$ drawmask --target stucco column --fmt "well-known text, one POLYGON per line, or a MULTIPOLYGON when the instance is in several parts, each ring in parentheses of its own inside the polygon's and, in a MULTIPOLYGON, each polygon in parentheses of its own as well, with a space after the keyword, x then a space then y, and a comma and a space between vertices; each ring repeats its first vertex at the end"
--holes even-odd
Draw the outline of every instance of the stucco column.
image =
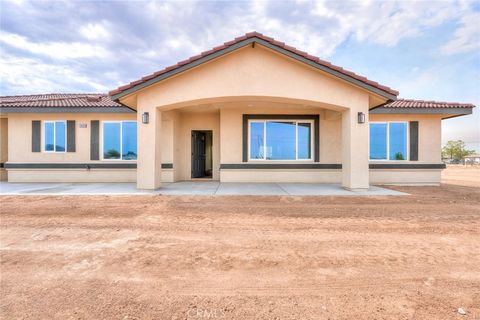
POLYGON ((346 189, 354 191, 366 191, 369 186, 369 162, 368 151, 369 147, 368 120, 368 106, 363 107, 353 108, 342 112, 342 186, 346 189), (358 123, 358 112, 364 112, 366 120, 365 123, 358 123))
POLYGON ((137 189, 158 189, 161 185, 161 135, 162 115, 158 108, 142 109, 139 108, 137 115, 137 139, 138 143, 137 148, 138 152, 137 167, 137 189), (147 124, 142 123, 142 115, 145 111, 149 113, 149 123, 147 124))

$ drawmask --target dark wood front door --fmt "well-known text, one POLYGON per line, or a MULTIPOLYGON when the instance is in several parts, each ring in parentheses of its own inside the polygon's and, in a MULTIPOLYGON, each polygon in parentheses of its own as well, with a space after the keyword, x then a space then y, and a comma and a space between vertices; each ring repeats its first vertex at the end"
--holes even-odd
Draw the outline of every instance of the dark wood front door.
POLYGON ((205 150, 205 141, 206 136, 204 132, 196 131, 192 131, 192 143, 191 141, 192 149, 192 178, 200 178, 205 177, 205 161, 206 157, 205 150))

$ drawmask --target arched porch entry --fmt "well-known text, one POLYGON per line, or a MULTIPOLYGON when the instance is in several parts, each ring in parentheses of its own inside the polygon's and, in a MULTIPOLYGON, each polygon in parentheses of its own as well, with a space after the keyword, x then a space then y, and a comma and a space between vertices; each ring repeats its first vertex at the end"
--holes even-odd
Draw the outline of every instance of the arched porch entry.
POLYGON ((228 96, 197 99, 158 106, 138 104, 138 151, 137 184, 140 189, 155 189, 160 187, 162 182, 189 180, 193 177, 193 146, 192 133, 197 132, 211 132, 212 179, 227 182, 298 182, 341 183, 346 188, 356 190, 368 189, 368 120, 364 123, 358 123, 357 118, 358 111, 368 115, 368 101, 349 107, 318 101, 277 96, 247 95, 249 96, 228 96), (274 156, 272 146, 266 140, 274 134, 278 135, 276 142, 285 145, 289 143, 278 142, 282 137, 295 136, 295 150, 286 146, 290 153, 285 156, 274 156), (310 148, 299 149, 307 143, 298 138, 302 135, 311 139, 310 148), (144 112, 149 112, 149 124, 140 123, 144 112), (256 143, 251 135, 256 130, 256 143), (280 133, 284 129, 290 132, 280 133), (266 144, 264 148, 258 142, 266 144))

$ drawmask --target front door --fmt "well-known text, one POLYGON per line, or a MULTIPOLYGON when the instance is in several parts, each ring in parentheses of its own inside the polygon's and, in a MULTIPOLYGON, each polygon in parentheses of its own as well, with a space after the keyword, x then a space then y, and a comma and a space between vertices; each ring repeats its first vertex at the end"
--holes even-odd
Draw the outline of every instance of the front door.
POLYGON ((205 150, 205 144, 206 136, 205 132, 197 131, 192 131, 192 178, 200 178, 205 177, 205 161, 206 157, 205 150))

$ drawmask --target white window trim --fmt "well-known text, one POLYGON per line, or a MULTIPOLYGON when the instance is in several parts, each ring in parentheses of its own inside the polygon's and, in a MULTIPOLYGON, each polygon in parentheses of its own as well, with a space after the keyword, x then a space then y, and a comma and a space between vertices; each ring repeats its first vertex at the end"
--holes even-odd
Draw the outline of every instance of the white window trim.
POLYGON ((137 123, 137 121, 135 120, 117 120, 113 121, 101 121, 100 144, 101 144, 100 149, 101 156, 100 159, 102 161, 111 161, 118 162, 116 161, 127 162, 136 162, 138 158, 138 124, 137 127, 137 159, 133 160, 126 160, 122 159, 123 155, 123 146, 122 135, 123 127, 122 123, 137 123), (107 123, 119 123, 120 125, 120 159, 105 159, 104 156, 104 124, 107 123))
POLYGON ((248 161, 257 162, 313 162, 314 152, 314 120, 308 119, 299 119, 294 118, 290 119, 254 119, 248 120, 248 161), (296 126, 296 138, 295 142, 296 146, 296 159, 266 159, 267 154, 266 149, 267 136, 266 131, 266 122, 283 122, 288 123, 295 122, 296 126), (251 158, 251 123, 264 123, 264 158, 262 159, 251 158), (298 123, 310 123, 310 158, 304 159, 298 159, 298 123))
POLYGON ((410 141, 409 122, 407 121, 370 121, 369 124, 381 124, 385 124, 387 125, 386 132, 386 139, 387 146, 386 155, 386 159, 371 159, 370 156, 370 127, 369 128, 369 140, 368 149, 369 161, 379 161, 400 162, 409 161, 410 157, 409 153, 410 151, 410 141), (399 123, 406 124, 406 156, 404 160, 389 159, 390 157, 390 138, 389 140, 390 124, 392 124, 393 123, 399 123))
POLYGON ((66 120, 44 120, 42 123, 42 152, 45 153, 66 153, 67 149, 67 127, 66 120), (65 131, 65 146, 64 151, 56 151, 56 122, 62 122, 64 123, 65 131), (45 126, 48 123, 53 123, 54 127, 54 135, 53 140, 54 150, 46 150, 45 145, 46 145, 45 141, 46 137, 46 133, 45 126))

